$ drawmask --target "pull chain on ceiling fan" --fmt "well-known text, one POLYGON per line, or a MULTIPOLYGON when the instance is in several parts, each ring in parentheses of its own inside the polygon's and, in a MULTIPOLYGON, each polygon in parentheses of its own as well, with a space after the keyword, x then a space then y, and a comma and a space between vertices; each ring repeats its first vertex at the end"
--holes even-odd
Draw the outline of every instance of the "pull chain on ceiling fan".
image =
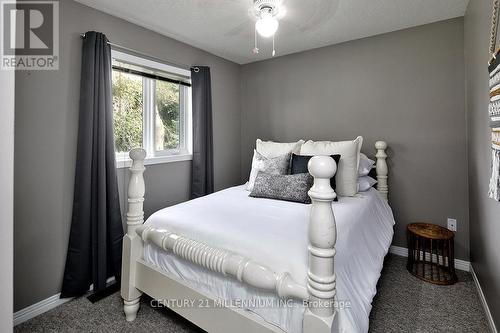
POLYGON ((259 53, 258 44, 258 35, 264 38, 268 38, 272 37, 273 50, 272 51, 272 56, 275 56, 275 34, 278 29, 279 25, 278 16, 279 13, 284 14, 284 10, 280 7, 282 0, 254 0, 254 4, 253 9, 257 20, 255 24, 255 46, 253 50, 254 55, 259 53))

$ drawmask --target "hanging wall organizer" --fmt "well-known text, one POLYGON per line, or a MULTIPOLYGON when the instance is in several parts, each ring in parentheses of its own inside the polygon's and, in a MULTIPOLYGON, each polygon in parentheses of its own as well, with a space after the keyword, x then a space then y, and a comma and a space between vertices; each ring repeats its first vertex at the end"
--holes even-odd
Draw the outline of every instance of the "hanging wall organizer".
POLYGON ((489 84, 490 94, 489 111, 491 134, 492 140, 491 144, 492 150, 492 165, 491 176, 489 186, 489 197, 497 201, 500 201, 500 48, 495 51, 496 45, 498 22, 498 18, 499 0, 494 0, 493 2, 490 41, 490 47, 489 52, 491 56, 488 69, 489 71, 489 84))

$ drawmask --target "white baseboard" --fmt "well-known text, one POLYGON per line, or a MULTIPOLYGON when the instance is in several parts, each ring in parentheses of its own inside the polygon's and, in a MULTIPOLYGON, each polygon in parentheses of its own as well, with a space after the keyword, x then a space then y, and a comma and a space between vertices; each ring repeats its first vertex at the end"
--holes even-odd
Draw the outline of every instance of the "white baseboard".
POLYGON ((69 301, 73 298, 67 298, 61 299, 59 293, 41 301, 27 307, 18 311, 13 314, 13 322, 14 326, 15 326, 37 316, 69 301))
MULTIPOLYGON (((389 252, 396 255, 401 256, 407 257, 408 255, 408 249, 404 247, 395 246, 391 246, 389 252)), ((455 267, 456 269, 469 272, 470 270, 470 262, 458 259, 455 259, 455 267)), ((427 260, 430 256, 430 253, 426 253, 427 260)))
POLYGON ((472 265, 471 264, 470 270, 475 284, 478 291, 479 297, 481 301, 484 310, 492 333, 498 333, 496 326, 491 313, 480 284, 472 265))
MULTIPOLYGON (((39 315, 74 299, 72 298, 68 298, 60 299, 60 293, 57 294, 52 296, 18 311, 13 314, 13 325, 15 326, 35 317, 39 315)), ((105 282, 109 285, 114 282, 116 278, 112 277, 105 282)), ((93 285, 91 285, 89 291, 93 291, 93 285)))

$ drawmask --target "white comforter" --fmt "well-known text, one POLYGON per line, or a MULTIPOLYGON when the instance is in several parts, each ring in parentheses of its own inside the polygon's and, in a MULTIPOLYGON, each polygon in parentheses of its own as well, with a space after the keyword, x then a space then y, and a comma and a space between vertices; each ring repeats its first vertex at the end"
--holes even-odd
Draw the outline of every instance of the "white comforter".
MULTIPOLYGON (((243 186, 237 186, 197 199, 163 209, 153 214, 145 223, 172 231, 193 239, 246 256, 279 272, 289 272, 296 282, 306 284, 308 261, 308 224, 310 205, 267 199, 251 198, 243 186)), ((343 197, 332 205, 337 224, 337 236, 335 266, 337 281, 337 300, 345 302, 348 306, 338 311, 339 324, 342 332, 367 332, 372 301, 385 256, 392 240, 394 220, 391 209, 374 188, 356 197, 343 197)), ((144 260, 187 282, 196 289, 226 300, 241 300, 247 309, 287 332, 302 333, 302 318, 304 310, 301 302, 294 302, 292 306, 279 305, 277 296, 243 285, 238 281, 207 270, 183 260, 153 245, 147 244, 144 251, 144 260), (257 299, 264 301, 249 307, 245 300, 257 299)))

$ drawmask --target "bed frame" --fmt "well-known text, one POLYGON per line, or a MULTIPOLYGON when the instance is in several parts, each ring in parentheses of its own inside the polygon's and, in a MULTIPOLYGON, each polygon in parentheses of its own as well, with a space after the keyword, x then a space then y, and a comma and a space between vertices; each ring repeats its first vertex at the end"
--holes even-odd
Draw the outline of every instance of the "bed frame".
MULTIPOLYGON (((168 275, 158 268, 142 260, 144 243, 152 243, 206 269, 238 279, 242 283, 264 290, 276 293, 280 298, 306 300, 308 305, 304 315, 303 326, 303 333, 327 333, 339 331, 334 302, 336 292, 336 278, 334 272, 334 263, 336 236, 336 225, 331 203, 336 196, 330 185, 330 178, 336 173, 336 165, 333 159, 327 156, 316 156, 311 159, 308 166, 309 172, 314 178, 314 183, 309 192, 312 202, 309 226, 309 265, 307 285, 303 285, 293 280, 288 272, 276 272, 272 269, 231 251, 214 247, 165 230, 143 225, 144 219, 143 207, 145 188, 143 174, 145 169, 144 162, 146 154, 143 149, 135 149, 130 152, 132 162, 128 192, 127 231, 123 241, 123 255, 121 285, 121 295, 124 301, 124 310, 127 321, 134 321, 139 310, 141 294, 145 293, 208 332, 284 332, 279 328, 266 322, 260 317, 237 307, 226 307, 221 300, 193 289, 183 281, 168 275)), ((377 189, 385 199, 388 194, 386 153, 387 143, 378 140, 375 145, 377 152, 376 157, 377 189)))

